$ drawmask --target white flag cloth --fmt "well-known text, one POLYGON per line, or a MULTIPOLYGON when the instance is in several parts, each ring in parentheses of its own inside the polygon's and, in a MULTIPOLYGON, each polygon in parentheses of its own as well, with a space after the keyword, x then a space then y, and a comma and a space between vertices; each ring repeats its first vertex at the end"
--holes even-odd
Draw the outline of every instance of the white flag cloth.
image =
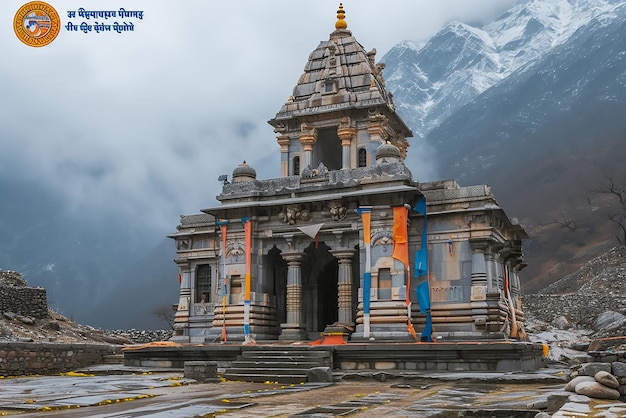
POLYGON ((321 227, 325 224, 321 223, 320 224, 310 225, 299 227, 297 228, 305 234, 313 239, 317 236, 317 234, 321 228, 321 227))

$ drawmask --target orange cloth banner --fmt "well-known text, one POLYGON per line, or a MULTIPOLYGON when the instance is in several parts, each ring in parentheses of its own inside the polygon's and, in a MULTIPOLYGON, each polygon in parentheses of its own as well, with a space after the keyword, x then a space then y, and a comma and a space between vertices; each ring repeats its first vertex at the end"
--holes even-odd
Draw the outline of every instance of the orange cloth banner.
POLYGON ((370 227, 371 219, 371 212, 369 211, 363 211, 361 214, 364 231, 364 244, 370 244, 371 236, 371 225, 370 227))
POLYGON ((245 288, 245 294, 244 298, 246 301, 250 301, 250 291, 251 269, 251 249, 252 233, 251 220, 247 219, 244 222, 245 244, 246 267, 245 288))
POLYGON ((408 238, 407 227, 407 223, 408 209, 403 206, 398 206, 393 208, 394 218, 393 236, 394 242, 394 247, 392 257, 404 263, 405 267, 409 266, 408 238))

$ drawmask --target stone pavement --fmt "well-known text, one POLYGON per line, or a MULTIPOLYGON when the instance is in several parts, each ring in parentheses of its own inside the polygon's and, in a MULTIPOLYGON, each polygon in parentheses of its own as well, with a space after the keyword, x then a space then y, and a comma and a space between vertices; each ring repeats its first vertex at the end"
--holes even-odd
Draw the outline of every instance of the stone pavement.
MULTIPOLYGON (((199 384, 183 378, 182 370, 132 369, 116 366, 116 370, 107 370, 108 365, 87 370, 98 374, 71 373, 59 376, 41 376, 0 379, 0 415, 27 417, 199 417, 221 416, 233 418, 238 417, 330 417, 334 416, 381 417, 534 417, 550 393, 561 393, 565 382, 558 371, 546 371, 538 373, 439 373, 402 375, 374 372, 336 375, 340 381, 333 383, 281 385, 269 381, 265 383, 228 382, 199 384)), ((571 413, 563 410, 561 416, 622 416, 609 413, 612 407, 614 411, 622 403, 595 401, 586 403, 588 408, 583 415, 576 415, 583 407, 569 405, 571 413)))

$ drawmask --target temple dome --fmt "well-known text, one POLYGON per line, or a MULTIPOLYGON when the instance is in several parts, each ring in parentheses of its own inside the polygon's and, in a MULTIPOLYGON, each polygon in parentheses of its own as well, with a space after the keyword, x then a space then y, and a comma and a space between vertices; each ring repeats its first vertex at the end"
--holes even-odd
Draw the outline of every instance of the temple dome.
POLYGON ((376 164, 385 163, 396 162, 401 161, 401 150, 396 146, 389 142, 386 142, 378 147, 376 151, 376 164))
POLYGON ((256 170, 247 164, 244 160, 242 164, 241 164, 233 170, 232 177, 234 183, 252 181, 256 180, 256 170))

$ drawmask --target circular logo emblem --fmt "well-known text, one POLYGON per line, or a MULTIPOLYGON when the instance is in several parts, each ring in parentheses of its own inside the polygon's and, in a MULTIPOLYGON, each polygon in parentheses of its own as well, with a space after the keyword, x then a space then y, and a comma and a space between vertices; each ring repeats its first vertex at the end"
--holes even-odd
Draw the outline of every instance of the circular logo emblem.
POLYGON ((18 38, 27 45, 34 47, 41 47, 49 44, 55 39, 60 31, 61 22, 58 13, 53 7, 46 3, 38 1, 33 1, 22 6, 16 13, 14 20, 14 30, 18 38))

